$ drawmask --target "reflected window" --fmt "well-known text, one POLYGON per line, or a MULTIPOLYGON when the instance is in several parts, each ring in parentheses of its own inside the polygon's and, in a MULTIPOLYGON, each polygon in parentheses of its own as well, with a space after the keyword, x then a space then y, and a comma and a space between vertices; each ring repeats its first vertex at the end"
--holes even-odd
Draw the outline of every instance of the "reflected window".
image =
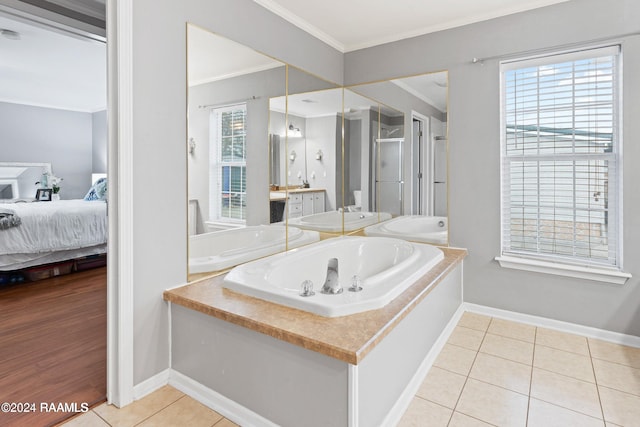
POLYGON ((210 138, 211 149, 210 176, 210 219, 218 221, 244 222, 246 218, 246 104, 241 104, 212 110, 211 115, 210 138))

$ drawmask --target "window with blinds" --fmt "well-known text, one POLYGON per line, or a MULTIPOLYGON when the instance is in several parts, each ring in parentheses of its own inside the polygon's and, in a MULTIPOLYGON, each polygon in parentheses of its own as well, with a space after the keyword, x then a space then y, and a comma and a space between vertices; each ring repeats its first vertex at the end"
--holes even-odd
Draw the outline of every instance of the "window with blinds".
POLYGON ((614 46, 501 64, 502 78, 502 254, 570 264, 620 268, 619 173, 620 140, 618 127, 619 103, 618 46, 614 46))
POLYGON ((215 220, 232 221, 244 221, 246 217, 246 104, 241 104, 213 110, 211 118, 211 149, 210 188, 212 192, 210 199, 210 218, 215 220))

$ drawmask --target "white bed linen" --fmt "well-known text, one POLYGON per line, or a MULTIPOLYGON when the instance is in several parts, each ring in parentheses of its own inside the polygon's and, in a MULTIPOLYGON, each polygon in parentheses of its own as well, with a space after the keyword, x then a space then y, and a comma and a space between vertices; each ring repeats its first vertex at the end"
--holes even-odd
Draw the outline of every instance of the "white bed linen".
POLYGON ((15 254, 37 253, 77 249, 104 244, 107 240, 107 230, 106 201, 65 200, 59 201, 4 204, 0 205, 0 208, 7 208, 15 211, 22 221, 21 225, 0 231, 0 255, 15 254))

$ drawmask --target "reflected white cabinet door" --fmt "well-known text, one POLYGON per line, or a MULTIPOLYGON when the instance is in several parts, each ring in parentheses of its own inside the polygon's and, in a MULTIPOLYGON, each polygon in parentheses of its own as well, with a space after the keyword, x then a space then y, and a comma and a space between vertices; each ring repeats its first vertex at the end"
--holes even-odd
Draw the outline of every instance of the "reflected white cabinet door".
POLYGON ((318 192, 312 193, 313 195, 313 209, 314 213, 320 213, 325 212, 325 193, 324 191, 320 191, 318 192))
POLYGON ((302 214, 303 216, 310 215, 314 213, 314 205, 313 201, 314 197, 314 193, 304 193, 303 195, 302 210, 302 214))

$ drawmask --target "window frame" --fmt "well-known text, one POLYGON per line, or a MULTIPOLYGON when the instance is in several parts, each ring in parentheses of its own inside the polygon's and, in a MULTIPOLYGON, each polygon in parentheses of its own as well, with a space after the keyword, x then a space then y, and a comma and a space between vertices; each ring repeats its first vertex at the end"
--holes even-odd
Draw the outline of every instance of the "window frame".
MULTIPOLYGON (((631 275, 623 272, 622 191, 622 150, 623 146, 622 133, 622 52, 620 44, 590 47, 577 50, 553 53, 526 58, 514 59, 500 62, 499 68, 500 76, 500 246, 500 256, 495 258, 501 267, 559 275, 619 284, 623 284, 631 275), (513 70, 556 64, 583 59, 605 56, 615 56, 614 74, 613 141, 613 157, 615 161, 615 189, 613 189, 616 205, 615 219, 616 237, 615 241, 616 265, 609 265, 583 258, 568 257, 555 254, 540 254, 540 251, 515 250, 505 249, 506 241, 505 209, 511 206, 505 206, 506 198, 512 194, 507 187, 511 181, 505 177, 507 164, 513 161, 507 154, 507 104, 506 73, 513 70)), ((582 158, 581 154, 574 152, 568 155, 554 154, 546 158, 558 162, 560 157, 566 157, 574 162, 582 158)), ((541 162, 541 156, 532 156, 531 160, 541 162)), ((530 159, 523 155, 518 158, 524 162, 530 159)), ((541 179, 535 179, 539 185, 541 179)), ((576 190, 571 194, 576 195, 576 190)), ((536 107, 538 114, 540 109, 536 107)), ((537 216, 538 221, 542 218, 537 216)))
POLYGON ((221 203, 223 191, 222 187, 224 180, 222 175, 224 168, 244 167, 245 175, 244 186, 245 184, 245 191, 240 193, 244 196, 244 200, 246 205, 246 174, 247 161, 246 157, 247 141, 247 107, 246 103, 240 103, 236 104, 228 105, 212 109, 210 115, 210 137, 209 166, 209 221, 222 224, 235 225, 242 225, 246 224, 246 206, 243 210, 244 218, 235 218, 222 215, 222 208, 221 203), (240 109, 244 110, 244 159, 241 161, 236 160, 222 161, 222 140, 221 117, 222 113, 240 109))

